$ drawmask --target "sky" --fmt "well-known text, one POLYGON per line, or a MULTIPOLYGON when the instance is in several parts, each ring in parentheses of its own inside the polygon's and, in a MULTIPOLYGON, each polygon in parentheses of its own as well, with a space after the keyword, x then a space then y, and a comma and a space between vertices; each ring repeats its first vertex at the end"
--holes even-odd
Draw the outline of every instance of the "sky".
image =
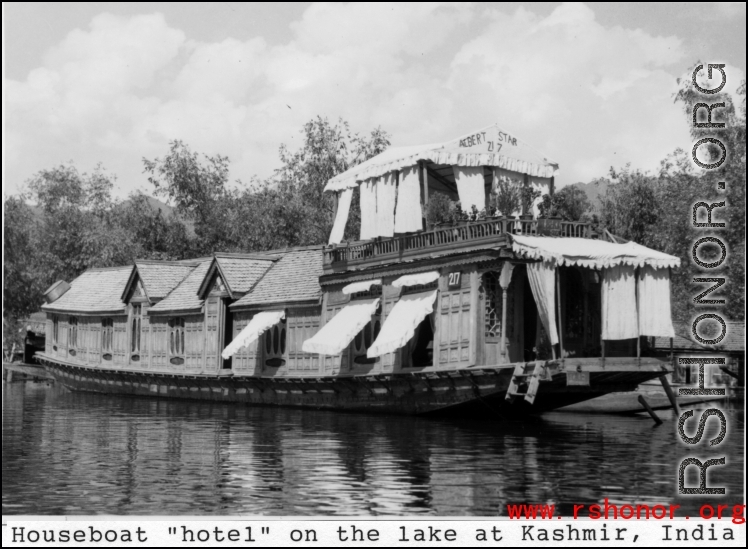
POLYGON ((349 121, 352 130, 363 135, 378 126, 390 133, 393 146, 447 141, 497 122, 560 165, 557 186, 590 181, 630 162, 632 167, 655 171, 664 157, 677 148, 691 148, 688 121, 673 99, 677 78, 689 75, 697 61, 727 64, 727 90, 734 93, 746 72, 746 12, 744 3, 512 3, 342 4, 320 3, 173 3, 150 2, 30 3, 8 2, 3 3, 3 192, 10 195, 25 189, 25 182, 38 171, 72 161, 80 171, 89 172, 99 163, 118 177, 115 194, 121 198, 138 188, 150 192, 141 160, 166 155, 171 140, 180 139, 197 152, 229 156, 232 182, 270 177, 279 164, 278 146, 300 147, 302 124, 318 116, 349 121))

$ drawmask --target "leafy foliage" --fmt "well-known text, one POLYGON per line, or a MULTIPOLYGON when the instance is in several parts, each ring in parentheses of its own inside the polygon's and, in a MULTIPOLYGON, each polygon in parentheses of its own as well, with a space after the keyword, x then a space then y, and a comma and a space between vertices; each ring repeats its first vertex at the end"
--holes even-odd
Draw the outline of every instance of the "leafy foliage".
POLYGON ((570 185, 559 190, 552 195, 544 194, 539 205, 539 216, 543 218, 554 217, 560 217, 566 221, 577 221, 588 220, 592 207, 587 194, 581 189, 574 185, 570 185))
MULTIPOLYGON (((725 128, 692 128, 693 143, 706 136, 717 137, 727 149, 727 159, 718 169, 698 170, 690 160, 690 153, 679 148, 663 160, 658 175, 625 169, 618 171, 611 169, 606 193, 602 198, 601 225, 614 234, 674 255, 681 259, 681 268, 672 271, 673 316, 686 322, 706 306, 694 304, 693 297, 708 287, 692 280, 696 277, 725 276, 728 282, 713 298, 725 298, 726 304, 719 310, 732 320, 744 319, 745 301, 744 285, 745 271, 745 80, 738 89, 736 94, 744 96, 737 110, 727 93, 715 94, 706 99, 693 89, 691 80, 680 82, 681 88, 674 96, 675 101, 682 104, 690 125, 695 103, 724 103, 726 107, 713 110, 712 122, 725 122, 725 128), (694 241, 705 236, 716 237, 726 244, 728 255, 723 265, 716 269, 703 269, 694 264, 691 255, 694 241), (725 201, 725 206, 714 209, 712 222, 725 222, 725 228, 693 227, 693 205, 699 202, 711 204, 725 201), (725 190, 718 189, 718 182, 725 182, 725 190)), ((698 248, 701 259, 715 261, 722 255, 718 246, 709 244, 698 248)), ((704 147, 709 159, 715 163, 722 155, 720 147, 704 147)), ((706 222, 706 209, 699 208, 698 222, 706 222)), ((697 120, 702 121, 706 116, 706 109, 700 109, 697 120)))
POLYGON ((506 176, 499 176, 497 182, 495 192, 495 203, 493 205, 498 213, 503 216, 508 217, 518 210, 522 204, 522 196, 519 185, 506 176))

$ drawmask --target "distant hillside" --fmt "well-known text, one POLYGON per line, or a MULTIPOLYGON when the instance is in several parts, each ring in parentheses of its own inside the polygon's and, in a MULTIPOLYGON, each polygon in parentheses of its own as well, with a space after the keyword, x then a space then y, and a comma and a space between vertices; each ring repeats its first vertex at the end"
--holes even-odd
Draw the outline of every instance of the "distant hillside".
POLYGON ((585 183, 578 182, 572 185, 581 189, 586 193, 594 209, 599 211, 601 207, 601 202, 600 197, 605 195, 608 185, 605 181, 598 184, 593 182, 585 183))

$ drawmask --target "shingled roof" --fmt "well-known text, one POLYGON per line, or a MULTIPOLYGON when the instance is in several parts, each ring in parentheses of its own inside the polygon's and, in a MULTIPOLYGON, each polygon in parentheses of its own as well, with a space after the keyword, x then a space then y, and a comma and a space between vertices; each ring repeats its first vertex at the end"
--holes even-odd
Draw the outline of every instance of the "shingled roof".
POLYGON ((197 262, 191 263, 168 261, 159 261, 137 260, 135 266, 136 268, 127 285, 123 294, 123 299, 136 279, 136 275, 140 277, 141 282, 148 298, 152 302, 157 301, 164 298, 196 268, 198 264, 197 262))
POLYGON ((203 302, 198 295, 198 290, 211 264, 212 259, 201 259, 199 263, 187 276, 182 282, 178 285, 161 301, 149 309, 149 314, 166 313, 172 311, 185 311, 197 309, 201 309, 203 302))
POLYGON ((252 291, 230 306, 234 308, 245 306, 302 301, 310 301, 319 299, 321 292, 318 278, 322 275, 322 255, 321 248, 317 247, 311 249, 292 250, 285 252, 284 256, 273 265, 252 291))
POLYGON ((51 303, 42 305, 42 310, 47 311, 94 314, 95 313, 124 313, 125 305, 121 298, 125 286, 133 269, 133 265, 109 268, 97 269, 89 269, 72 281, 70 289, 58 299, 51 303))
MULTIPOLYGON (((707 352, 745 352, 745 321, 726 321, 727 327, 727 332, 724 339, 718 344, 713 346, 704 346, 693 340, 689 334, 690 326, 686 324, 674 324, 674 327, 676 335, 673 339, 673 349, 677 351, 688 350, 707 352)), ((670 350, 670 339, 663 337, 655 337, 654 346, 657 349, 670 350)))
POLYGON ((215 271, 219 271, 230 295, 233 299, 238 299, 252 289, 280 256, 276 254, 261 254, 215 254, 215 260, 211 265, 199 289, 199 295, 203 298, 209 289, 208 285, 212 279, 215 271))

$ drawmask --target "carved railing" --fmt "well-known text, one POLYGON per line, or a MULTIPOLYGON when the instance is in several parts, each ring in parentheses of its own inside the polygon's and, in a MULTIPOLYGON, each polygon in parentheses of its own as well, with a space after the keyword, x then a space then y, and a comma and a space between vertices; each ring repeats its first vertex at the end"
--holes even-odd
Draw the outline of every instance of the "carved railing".
MULTIPOLYGON (((597 236, 588 223, 551 220, 552 226, 538 228, 539 220, 486 219, 473 222, 463 222, 455 225, 441 226, 429 231, 390 238, 378 238, 373 240, 333 246, 325 249, 323 263, 325 272, 333 272, 368 263, 372 265, 429 256, 433 253, 463 248, 478 249, 481 244, 500 244, 506 234, 514 234, 536 236, 540 234, 566 237, 593 238, 597 236)), ((547 223, 543 219, 539 223, 547 223)))

